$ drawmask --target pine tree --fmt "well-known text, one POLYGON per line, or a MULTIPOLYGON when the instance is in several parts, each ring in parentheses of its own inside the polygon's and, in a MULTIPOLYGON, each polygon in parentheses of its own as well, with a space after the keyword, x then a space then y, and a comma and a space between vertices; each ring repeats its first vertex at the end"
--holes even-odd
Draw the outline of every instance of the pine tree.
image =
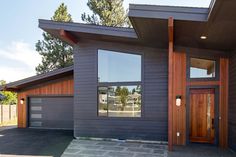
POLYGON ((87 6, 92 10, 93 14, 91 15, 89 15, 85 13, 83 13, 81 17, 83 21, 87 23, 101 25, 117 27, 130 27, 131 25, 129 20, 127 16, 127 10, 126 12, 123 6, 123 0, 88 0, 87 6))
MULTIPOLYGON (((39 40, 36 44, 36 49, 42 57, 42 63, 37 66, 36 69, 37 74, 45 73, 53 70, 63 68, 68 66, 73 65, 73 58, 72 47, 66 43, 54 37, 48 33, 45 32, 41 35, 43 35, 43 40, 39 40)), ((53 18, 52 16, 51 20, 61 22, 72 22, 72 18, 70 14, 69 14, 67 10, 67 6, 63 3, 62 3, 55 12, 53 18)))

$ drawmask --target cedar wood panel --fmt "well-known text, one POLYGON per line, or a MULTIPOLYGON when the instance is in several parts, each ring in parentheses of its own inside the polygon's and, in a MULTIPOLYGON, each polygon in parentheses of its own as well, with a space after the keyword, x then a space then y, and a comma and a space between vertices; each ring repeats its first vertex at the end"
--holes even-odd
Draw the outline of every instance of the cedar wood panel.
POLYGON ((219 110, 219 114, 220 118, 219 123, 219 146, 222 148, 227 148, 228 146, 228 109, 228 84, 229 72, 228 74, 229 68, 229 59, 227 58, 220 58, 220 96, 219 101, 220 99, 219 110))
POLYGON ((156 140, 167 141, 168 126, 167 122, 168 118, 168 108, 167 104, 168 98, 168 56, 167 50, 163 50, 151 48, 114 43, 89 41, 91 42, 80 42, 79 46, 74 48, 75 69, 74 70, 75 87, 74 104, 74 136, 78 137, 82 136, 91 137, 127 139, 133 139, 156 140), (97 53, 98 49, 104 49, 122 52, 141 53, 143 57, 142 65, 143 69, 142 86, 142 118, 121 118, 97 117, 97 90, 98 86, 97 79, 98 81, 97 72, 97 53))
POLYGON ((229 142, 229 146, 236 151, 236 55, 234 55, 236 54, 232 55, 230 59, 229 70, 229 117, 229 129, 228 134, 229 132, 228 138, 229 142))
POLYGON ((174 21, 172 17, 171 16, 168 20, 168 42, 169 40, 168 47, 168 150, 171 151, 172 151, 173 147, 172 148, 173 144, 173 112, 172 114, 173 108, 173 67, 173 59, 174 41, 174 21))
POLYGON ((173 140, 173 144, 176 145, 185 145, 186 141, 186 53, 174 52, 173 55, 173 97, 172 95, 173 109, 173 134, 172 136, 173 140), (181 106, 176 106, 175 104, 177 95, 181 95, 181 106), (177 137, 177 132, 181 133, 179 137, 177 137))
POLYGON ((212 121, 215 117, 215 90, 213 89, 192 89, 191 88, 189 96, 190 94, 189 115, 189 123, 190 121, 189 127, 190 125, 189 134, 189 138, 191 142, 196 142, 209 143, 214 144, 215 138, 215 134, 214 123, 212 126, 212 121), (208 112, 208 108, 209 110, 210 114, 209 116, 211 117, 206 116, 208 112), (210 93, 210 97, 208 97, 209 95, 210 93), (210 121, 208 121, 209 119, 210 117, 210 121), (210 107, 210 108, 207 107, 211 106, 210 107))
POLYGON ((36 86, 34 86, 29 89, 25 89, 18 92, 18 126, 19 128, 23 128, 27 127, 27 97, 30 96, 35 96, 44 95, 42 96, 48 95, 46 96, 55 95, 73 95, 74 93, 74 84, 73 77, 71 76, 69 77, 64 77, 66 78, 59 79, 45 83, 40 84, 36 86), (25 100, 23 105, 21 104, 20 103, 20 99, 21 99, 24 98, 25 100))

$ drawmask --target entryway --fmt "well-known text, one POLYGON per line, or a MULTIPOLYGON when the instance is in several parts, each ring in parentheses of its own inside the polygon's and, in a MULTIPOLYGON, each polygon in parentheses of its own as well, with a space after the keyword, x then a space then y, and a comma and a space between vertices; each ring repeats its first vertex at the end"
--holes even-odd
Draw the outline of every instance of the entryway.
POLYGON ((215 89, 211 88, 213 89, 190 89, 190 93, 189 114, 189 142, 194 143, 202 143, 215 144, 216 138, 216 132, 217 124, 215 120, 216 114, 216 106, 215 99, 216 101, 215 89))

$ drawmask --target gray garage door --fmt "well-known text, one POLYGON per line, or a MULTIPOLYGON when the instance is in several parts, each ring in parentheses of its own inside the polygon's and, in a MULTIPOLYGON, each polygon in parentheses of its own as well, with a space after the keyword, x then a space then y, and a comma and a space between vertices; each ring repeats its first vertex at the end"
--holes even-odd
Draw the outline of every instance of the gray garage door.
POLYGON ((29 127, 45 128, 58 129, 73 129, 73 97, 32 97, 30 98, 29 99, 29 127))

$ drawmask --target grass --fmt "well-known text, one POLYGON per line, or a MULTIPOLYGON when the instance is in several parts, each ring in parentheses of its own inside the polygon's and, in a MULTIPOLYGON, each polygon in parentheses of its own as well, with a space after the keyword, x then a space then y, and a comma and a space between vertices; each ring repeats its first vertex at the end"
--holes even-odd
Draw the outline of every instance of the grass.
POLYGON ((5 126, 10 126, 17 125, 17 119, 15 119, 13 120, 8 121, 1 123, 0 122, 0 127, 5 126))

